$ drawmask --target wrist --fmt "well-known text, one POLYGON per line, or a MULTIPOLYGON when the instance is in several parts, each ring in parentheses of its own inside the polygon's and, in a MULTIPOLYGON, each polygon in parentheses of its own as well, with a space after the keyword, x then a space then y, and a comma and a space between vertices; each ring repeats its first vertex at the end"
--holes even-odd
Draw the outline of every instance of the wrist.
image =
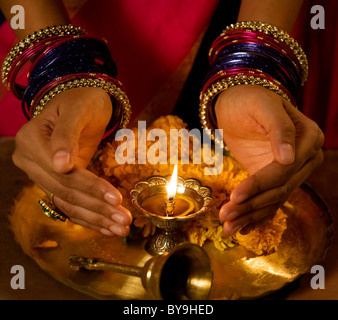
MULTIPOLYGON (((59 107, 58 112, 64 112, 70 108, 77 114, 81 117, 88 118, 88 121, 93 120, 95 117, 99 123, 107 125, 111 116, 112 116, 113 110, 111 100, 107 92, 101 88, 93 87, 82 87, 77 88, 73 88, 63 92, 53 98, 50 103, 59 107)), ((48 109, 48 103, 45 108, 48 109)))
POLYGON ((216 98, 223 92, 237 86, 260 86, 275 93, 296 106, 295 98, 308 76, 308 64, 306 55, 297 41, 284 31, 264 23, 252 21, 247 21, 228 26, 219 37, 215 39, 209 52, 209 61, 210 67, 200 94, 200 119, 203 128, 217 144, 224 146, 223 139, 214 137, 217 126, 214 107, 216 98))
POLYGON ((22 102, 22 110, 27 119, 36 118, 51 100, 66 91, 77 88, 99 88, 105 96, 109 96, 111 100, 110 104, 110 115, 104 139, 115 133, 120 127, 125 128, 129 122, 131 111, 129 100, 121 83, 116 79, 117 69, 105 40, 86 35, 84 30, 71 25, 50 27, 29 36, 14 47, 4 62, 2 69, 3 81, 22 102), (15 79, 25 64, 33 60, 34 61, 27 75, 28 82, 24 85, 18 84, 15 79))

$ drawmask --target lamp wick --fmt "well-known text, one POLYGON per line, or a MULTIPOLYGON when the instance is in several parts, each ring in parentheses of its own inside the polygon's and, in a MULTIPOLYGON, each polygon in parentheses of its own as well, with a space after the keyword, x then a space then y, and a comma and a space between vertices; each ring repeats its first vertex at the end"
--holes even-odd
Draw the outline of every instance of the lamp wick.
POLYGON ((175 206, 174 197, 170 197, 168 202, 166 202, 166 216, 172 216, 174 214, 174 210, 175 206))

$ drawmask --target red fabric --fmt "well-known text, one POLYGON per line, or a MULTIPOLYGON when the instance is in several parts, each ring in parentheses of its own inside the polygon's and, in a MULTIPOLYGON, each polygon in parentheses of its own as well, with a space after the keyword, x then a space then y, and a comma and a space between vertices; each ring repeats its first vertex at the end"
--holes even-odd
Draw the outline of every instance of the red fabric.
MULTIPOLYGON (((23 114, 21 110, 21 102, 10 92, 4 86, 1 81, 0 88, 0 136, 15 136, 19 128, 27 121, 23 114)), ((8 23, 4 23, 0 28, 1 41, 0 46, 0 59, 1 63, 11 49, 17 42, 16 38, 8 23)))
POLYGON ((308 57, 309 63, 309 77, 304 89, 301 101, 302 112, 318 123, 325 135, 325 147, 331 149, 338 149, 338 49, 338 1, 334 0, 305 0, 298 19, 293 35, 301 44, 308 57), (315 5, 322 5, 325 10, 325 29, 311 29, 311 20, 314 16, 311 12, 311 8, 315 5))
POLYGON ((105 11, 98 6, 96 1, 89 0, 72 21, 77 25, 83 26, 89 32, 108 39, 113 58, 118 65, 118 77, 125 86, 133 108, 133 116, 137 115, 149 102, 161 86, 166 82, 189 52, 196 41, 208 24, 218 2, 217 0, 141 0, 125 0, 105 1, 105 11), (104 25, 103 21, 110 21, 104 25))

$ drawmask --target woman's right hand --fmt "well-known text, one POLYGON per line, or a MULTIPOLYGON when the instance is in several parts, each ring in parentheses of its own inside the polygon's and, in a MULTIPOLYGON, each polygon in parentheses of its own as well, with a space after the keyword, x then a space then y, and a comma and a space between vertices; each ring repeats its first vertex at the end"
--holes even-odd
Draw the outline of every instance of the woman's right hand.
POLYGON ((75 223, 102 233, 108 236, 116 235, 121 236, 127 236, 132 219, 131 213, 121 205, 122 197, 118 190, 104 179, 100 178, 86 169, 95 152, 101 140, 112 113, 112 105, 108 94, 100 88, 75 88, 67 91, 55 97, 38 116, 30 121, 21 128, 16 137, 16 147, 13 157, 13 162, 27 174, 31 180, 38 184, 47 195, 54 194, 54 202, 57 207, 68 216, 69 220, 75 223))

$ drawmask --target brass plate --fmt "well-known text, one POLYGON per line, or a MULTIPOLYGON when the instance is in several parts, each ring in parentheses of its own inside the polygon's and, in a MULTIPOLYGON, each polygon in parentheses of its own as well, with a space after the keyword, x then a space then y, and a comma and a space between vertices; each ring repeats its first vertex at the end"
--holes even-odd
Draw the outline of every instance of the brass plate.
MULTIPOLYGON (((52 221, 43 214, 37 200, 45 194, 36 185, 30 184, 23 189, 13 204, 10 217, 11 226, 16 240, 21 246, 24 252, 37 262, 40 267, 62 283, 90 296, 101 299, 140 299, 145 300, 153 298, 143 289, 140 278, 109 272, 83 271, 77 272, 69 270, 68 257, 73 254, 81 256, 102 258, 106 261, 142 267, 151 256, 143 249, 148 239, 132 238, 128 245, 119 237, 108 238, 97 233, 68 222, 52 221), (53 241, 50 247, 37 248, 46 240, 53 241)), ((310 270, 312 266, 319 263, 325 255, 326 250, 330 244, 332 233, 332 222, 326 207, 320 199, 308 187, 304 186, 295 191, 288 200, 295 208, 288 210, 288 225, 277 252, 264 256, 257 256, 239 245, 220 253, 210 242, 204 247, 212 262, 214 276, 210 299, 235 299, 256 298, 279 289, 310 270)))

